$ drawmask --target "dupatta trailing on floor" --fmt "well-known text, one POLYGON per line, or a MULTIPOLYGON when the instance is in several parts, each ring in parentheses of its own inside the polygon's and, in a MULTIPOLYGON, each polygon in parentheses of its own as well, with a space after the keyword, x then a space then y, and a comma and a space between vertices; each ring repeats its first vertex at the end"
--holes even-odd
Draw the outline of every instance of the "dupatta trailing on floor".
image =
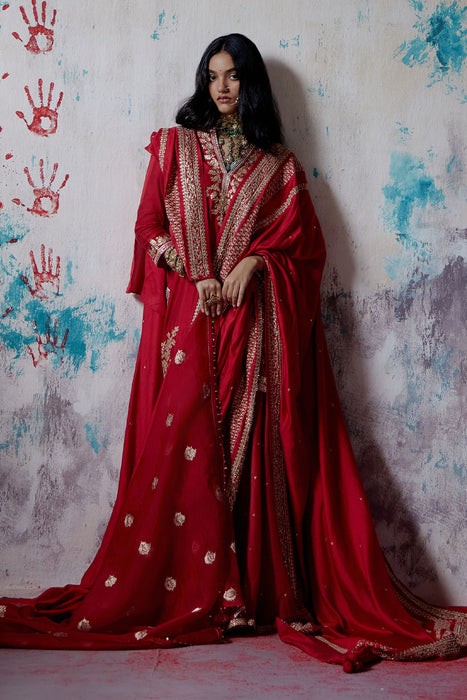
POLYGON ((467 613, 461 608, 438 608, 413 597, 391 574, 378 544, 342 414, 327 351, 320 313, 319 291, 325 252, 321 231, 308 193, 304 172, 292 153, 280 145, 270 154, 252 146, 228 173, 225 168, 215 134, 175 128, 154 133, 148 149, 152 155, 138 213, 134 261, 129 291, 139 293, 144 303, 143 330, 132 390, 118 495, 102 545, 80 584, 50 589, 34 600, 0 600, 0 645, 17 647, 101 649, 166 647, 220 641, 230 630, 241 627, 260 632, 277 628, 282 639, 325 661, 342 664, 350 672, 377 658, 416 660, 460 655, 467 644, 467 613), (266 264, 264 274, 256 274, 240 309, 228 308, 219 319, 208 318, 199 311, 195 280, 216 277, 223 281, 239 261, 247 255, 262 255, 266 264), (186 274, 181 276, 163 264, 162 255, 175 245, 186 274))

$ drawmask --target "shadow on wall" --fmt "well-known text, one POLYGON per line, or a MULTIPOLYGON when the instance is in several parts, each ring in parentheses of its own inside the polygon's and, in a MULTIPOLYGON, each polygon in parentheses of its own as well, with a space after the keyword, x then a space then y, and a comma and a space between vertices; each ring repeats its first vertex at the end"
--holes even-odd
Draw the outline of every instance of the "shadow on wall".
MULTIPOLYGON (((364 340, 360 331, 362 310, 349 292, 344 291, 338 270, 328 269, 322 291, 322 314, 331 358, 353 445, 377 530, 390 564, 406 585, 414 587, 424 581, 430 582, 430 597, 438 601, 446 600, 448 596, 436 574, 436 564, 426 547, 420 532, 416 515, 406 506, 403 492, 395 477, 396 471, 405 468, 403 464, 387 464, 378 443, 381 438, 380 426, 384 419, 374 426, 371 418, 382 407, 372 405, 365 362, 364 340), (349 368, 348 357, 352 358, 351 379, 345 375, 349 368)), ((299 78, 289 67, 276 60, 265 60, 282 119, 285 143, 293 150, 306 169, 309 182, 313 167, 321 172, 327 169, 321 166, 321 147, 314 128, 312 115, 305 99, 306 91, 299 78)), ((341 252, 340 258, 347 260, 345 278, 350 280, 350 286, 356 270, 356 265, 344 217, 334 193, 325 180, 320 179, 319 197, 314 204, 322 224, 325 239, 332 239, 341 252)))

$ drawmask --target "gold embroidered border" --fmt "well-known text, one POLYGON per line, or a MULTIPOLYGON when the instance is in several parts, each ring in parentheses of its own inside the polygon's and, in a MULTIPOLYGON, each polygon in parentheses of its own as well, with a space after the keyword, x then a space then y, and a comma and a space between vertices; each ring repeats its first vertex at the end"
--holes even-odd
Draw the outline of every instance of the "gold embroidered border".
MULTIPOLYGON (((250 242, 251 236, 259 211, 259 207, 254 205, 259 199, 265 188, 265 183, 269 183, 272 179, 283 167, 283 160, 272 154, 262 154, 260 162, 252 169, 248 178, 239 188, 231 205, 230 210, 226 216, 215 263, 215 269, 220 269, 220 275, 223 280, 240 259, 250 242)), ((286 157, 288 152, 283 152, 286 157)))
POLYGON ((189 262, 190 271, 193 278, 209 276, 210 272, 208 262, 210 257, 208 246, 208 233, 206 229, 204 213, 204 197, 201 187, 201 176, 198 158, 198 144, 196 132, 180 127, 177 131, 179 148, 180 176, 186 227, 185 234, 188 242, 189 262))
POLYGON ((292 188, 287 198, 283 204, 279 207, 267 218, 263 219, 258 222, 260 227, 265 228, 271 224, 271 223, 285 212, 290 205, 295 196, 300 192, 308 189, 306 183, 301 183, 292 188))
POLYGON ((256 318, 252 320, 248 335, 246 365, 242 380, 236 388, 230 421, 230 453, 233 457, 229 479, 226 488, 230 505, 233 509, 237 495, 253 422, 256 400, 256 395, 258 390, 260 369, 262 362, 262 350, 264 330, 264 293, 262 280, 257 280, 256 306, 256 318))
POLYGON ((201 176, 198 158, 198 145, 196 132, 180 127, 177 129, 178 151, 178 163, 174 157, 169 175, 165 198, 166 210, 171 232, 174 238, 179 256, 185 269, 194 279, 207 277, 212 274, 209 267, 210 253, 208 243, 208 233, 205 220, 204 197, 201 185, 201 176))
POLYGON ((159 161, 161 169, 163 171, 165 154, 167 142, 169 130, 166 128, 162 128, 160 131, 161 134, 159 152, 159 161))
POLYGON ((298 597, 297 578, 295 568, 290 516, 287 498, 287 485, 285 475, 285 468, 280 433, 280 415, 282 374, 281 370, 282 362, 282 345, 276 309, 276 302, 273 284, 271 278, 268 261, 265 259, 267 270, 265 277, 265 306, 267 315, 266 336, 268 354, 267 361, 268 405, 271 417, 269 422, 271 437, 270 446, 272 461, 272 469, 274 484, 274 493, 277 519, 282 552, 293 592, 298 597))
POLYGON ((441 631, 455 631, 459 636, 463 644, 467 644, 467 613, 462 612, 439 606, 434 606, 414 596, 397 578, 388 565, 388 572, 392 583, 399 599, 405 608, 418 620, 422 623, 427 620, 432 620, 435 624, 433 629, 441 631), (445 626, 444 621, 454 622, 454 630, 445 626))

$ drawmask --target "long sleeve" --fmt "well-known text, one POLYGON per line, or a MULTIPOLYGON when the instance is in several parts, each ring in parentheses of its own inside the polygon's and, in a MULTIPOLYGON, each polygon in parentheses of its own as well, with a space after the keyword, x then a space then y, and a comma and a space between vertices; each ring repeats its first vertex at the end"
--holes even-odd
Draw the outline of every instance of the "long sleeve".
POLYGON ((169 224, 165 212, 163 196, 163 177, 158 159, 152 154, 149 164, 143 188, 135 226, 136 241, 153 259, 157 265, 163 253, 174 246, 169 234, 169 224))

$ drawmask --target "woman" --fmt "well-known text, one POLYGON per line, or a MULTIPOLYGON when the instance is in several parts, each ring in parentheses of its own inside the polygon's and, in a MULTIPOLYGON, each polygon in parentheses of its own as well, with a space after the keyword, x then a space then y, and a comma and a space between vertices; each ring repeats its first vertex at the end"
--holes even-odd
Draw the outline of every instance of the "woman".
POLYGON ((195 93, 176 115, 180 127, 154 132, 148 150, 151 156, 137 218, 135 252, 129 291, 139 293, 144 303, 143 331, 133 385, 118 496, 102 546, 80 585, 48 590, 35 601, 2 601, 2 644, 19 646, 83 648, 143 648, 215 641, 232 632, 277 629, 283 639, 328 662, 341 663, 346 671, 358 670, 362 664, 378 658, 417 659, 457 655, 466 643, 466 614, 462 610, 434 608, 414 598, 389 574, 375 535, 342 416, 327 353, 319 309, 319 288, 325 253, 320 229, 308 194, 303 169, 290 151, 281 145, 281 128, 265 67, 256 46, 243 35, 233 34, 215 39, 205 51, 197 71, 195 93))

